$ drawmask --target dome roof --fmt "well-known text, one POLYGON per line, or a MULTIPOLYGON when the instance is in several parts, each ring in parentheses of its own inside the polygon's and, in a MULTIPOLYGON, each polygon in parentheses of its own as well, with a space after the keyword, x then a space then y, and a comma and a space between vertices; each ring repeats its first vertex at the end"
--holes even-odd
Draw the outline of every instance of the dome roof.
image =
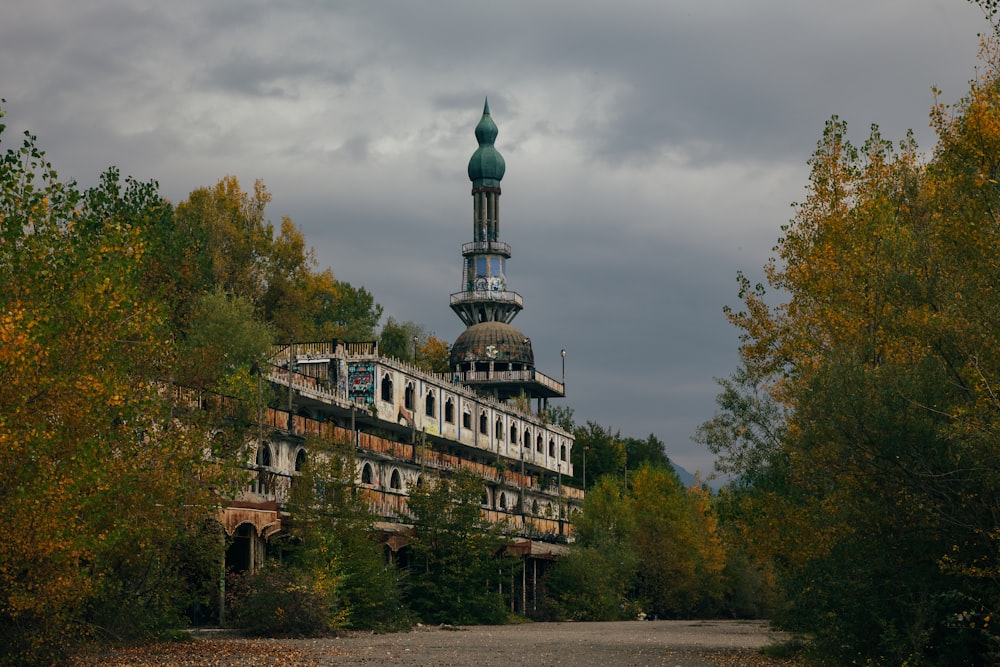
POLYGON ((451 349, 449 362, 453 367, 457 364, 479 361, 498 361, 510 363, 518 363, 533 367, 534 363, 530 339, 511 325, 501 322, 482 322, 468 327, 457 339, 451 349))
POLYGON ((484 106, 483 116, 476 127, 475 133, 479 146, 470 159, 468 166, 468 175, 474 186, 487 186, 498 187, 505 172, 505 162, 501 154, 495 149, 494 144, 498 131, 497 127, 491 118, 487 100, 484 106))

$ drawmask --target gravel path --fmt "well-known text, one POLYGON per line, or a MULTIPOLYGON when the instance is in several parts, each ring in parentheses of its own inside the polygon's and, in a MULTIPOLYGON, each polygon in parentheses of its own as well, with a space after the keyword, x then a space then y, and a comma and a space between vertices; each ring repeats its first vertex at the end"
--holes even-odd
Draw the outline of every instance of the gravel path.
POLYGON ((578 667, 655 666, 680 667, 784 667, 792 663, 766 658, 757 653, 760 647, 785 638, 783 634, 770 631, 766 623, 739 621, 640 621, 612 623, 535 623, 518 625, 445 628, 423 627, 404 633, 383 634, 351 633, 333 638, 292 640, 256 640, 220 637, 92 656, 77 663, 79 667, 102 665, 110 667, 173 666, 352 667, 382 665, 429 667, 537 667, 560 666, 578 667))

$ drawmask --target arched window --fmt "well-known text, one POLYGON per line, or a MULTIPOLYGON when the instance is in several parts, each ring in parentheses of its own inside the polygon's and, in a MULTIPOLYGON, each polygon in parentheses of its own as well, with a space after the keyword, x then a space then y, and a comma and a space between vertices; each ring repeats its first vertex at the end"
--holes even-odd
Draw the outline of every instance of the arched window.
POLYGON ((531 509, 531 513, 534 515, 538 515, 538 504, 537 500, 533 500, 531 509))
POLYGON ((562 461, 566 461, 567 449, 565 444, 563 444, 560 448, 560 460, 562 461))
MULTIPOLYGON (((272 473, 262 469, 257 471, 256 492, 262 494, 267 494, 271 492, 271 479, 272 473)), ((271 451, 268 443, 261 443, 258 449, 256 457, 256 464, 262 468, 269 468, 272 464, 272 460, 271 451)))
POLYGON ((489 488, 483 491, 481 499, 481 505, 487 508, 491 507, 490 506, 490 499, 489 488))
POLYGON ((390 480, 390 488, 394 490, 402 490, 402 482, 400 474, 398 470, 394 469, 392 472, 390 480))
POLYGON ((531 442, 530 429, 525 427, 522 441, 524 448, 530 448, 531 442))
POLYGON ((482 411, 480 414, 479 425, 479 429, 480 433, 484 434, 488 434, 488 422, 486 412, 482 411))
POLYGON ((267 443, 262 443, 258 448, 256 460, 256 464, 260 466, 270 467, 272 464, 272 459, 270 447, 267 443))
POLYGON ((517 444, 517 437, 518 433, 516 424, 512 422, 510 428, 510 442, 513 446, 517 444))
POLYGON ((498 506, 500 510, 506 510, 507 506, 506 495, 503 493, 501 493, 498 502, 498 506))
POLYGON ((445 404, 445 421, 448 423, 455 423, 455 406, 453 398, 448 397, 445 404))
POLYGON ((543 439, 541 434, 540 433, 537 437, 536 442, 536 451, 540 453, 543 452, 543 439))
POLYGON ((429 390, 426 396, 425 401, 425 415, 429 417, 434 417, 436 407, 435 394, 433 390, 429 390))
POLYGON ((463 428, 470 429, 471 427, 471 413, 467 407, 463 411, 462 424, 463 428))
POLYGON ((555 443, 553 439, 550 439, 548 446, 548 456, 554 459, 555 455, 555 443))
POLYGON ((393 401, 393 383, 390 374, 386 373, 383 378, 381 384, 381 399, 384 401, 389 402, 393 401))
POLYGON ((496 438, 501 442, 504 438, 504 430, 502 420, 500 417, 498 417, 495 426, 495 430, 496 438))
POLYGON ((300 449, 297 453, 294 466, 294 470, 297 472, 301 472, 304 467, 306 463, 307 457, 305 449, 300 449))
POLYGON ((413 410, 415 402, 415 393, 414 386, 412 382, 407 382, 404 392, 404 407, 409 410, 413 410))
POLYGON ((365 463, 362 469, 361 480, 362 484, 374 484, 374 480, 373 469, 370 463, 365 463))

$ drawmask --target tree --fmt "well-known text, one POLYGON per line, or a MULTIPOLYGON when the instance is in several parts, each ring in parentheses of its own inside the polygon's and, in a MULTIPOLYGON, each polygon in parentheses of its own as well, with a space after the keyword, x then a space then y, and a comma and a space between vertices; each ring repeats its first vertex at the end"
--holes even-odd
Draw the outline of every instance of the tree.
POLYGON ((412 554, 406 582, 406 594, 409 607, 424 623, 479 624, 495 624, 506 620, 505 600, 501 592, 501 582, 509 580, 514 561, 512 557, 503 555, 506 541, 498 526, 484 519, 480 504, 485 488, 483 480, 474 474, 463 471, 411 489, 409 503, 416 532, 411 543, 412 554))
POLYGON ((335 279, 331 270, 316 271, 315 251, 307 246, 301 232, 290 218, 283 217, 277 237, 273 225, 264 214, 271 197, 262 181, 256 181, 252 193, 244 191, 235 177, 227 176, 211 188, 199 188, 177 207, 175 226, 189 238, 188 263, 208 274, 201 286, 203 290, 217 289, 238 299, 243 298, 253 304, 256 318, 272 327, 277 340, 372 340, 383 310, 366 290, 335 279))
POLYGON ((427 336, 425 340, 418 345, 418 349, 416 362, 418 366, 430 372, 442 374, 448 373, 450 369, 449 358, 449 344, 442 340, 432 334, 427 336))
POLYGON ((6 537, 0 544, 0 662, 10 664, 50 663, 89 634, 105 632, 121 636, 149 636, 176 624, 185 605, 176 544, 215 512, 211 487, 222 488, 224 467, 203 455, 211 445, 206 432, 164 393, 159 379, 170 376, 173 353, 170 323, 177 304, 162 300, 170 290, 146 290, 158 280, 146 252, 164 244, 155 234, 165 229, 172 211, 153 183, 123 182, 115 169, 104 173, 98 186, 85 192, 61 180, 29 133, 19 149, 8 149, 0 161, 0 280, 6 286, 0 295, 0 501, 5 507, 6 537))
POLYGON ((218 287, 196 297, 188 319, 187 334, 179 343, 176 381, 183 385, 204 391, 211 390, 253 402, 252 392, 256 386, 247 389, 252 367, 262 363, 274 337, 273 328, 255 319, 253 304, 245 297, 228 295, 218 287))
POLYGON ((723 574, 726 556, 707 490, 696 488, 685 490, 671 469, 645 465, 632 473, 627 491, 618 476, 605 475, 597 481, 585 498, 582 512, 575 521, 577 538, 568 557, 555 565, 547 586, 555 616, 577 620, 613 620, 633 617, 640 612, 665 617, 711 614, 718 610, 723 594, 723 574))
POLYGON ((630 537, 635 553, 649 555, 635 572, 633 582, 633 597, 645 612, 663 617, 682 617, 690 615, 705 615, 716 611, 722 594, 722 572, 725 565, 725 554, 706 490, 695 487, 685 491, 672 470, 645 465, 632 475, 628 494, 629 510, 634 520, 634 531, 630 537))
POLYGON ((384 558, 381 545, 374 538, 374 517, 364 497, 358 494, 354 484, 355 450, 352 443, 328 442, 317 438, 307 440, 309 458, 300 475, 294 481, 289 509, 292 519, 291 533, 300 544, 291 553, 292 563, 312 579, 336 583, 327 590, 327 596, 337 598, 329 603, 341 612, 331 620, 348 628, 390 631, 406 628, 410 623, 409 614, 402 601, 401 583, 395 566, 384 558))
POLYGON ((636 470, 645 465, 667 470, 672 470, 671 462, 666 453, 665 444, 652 433, 645 440, 629 437, 624 439, 624 445, 626 456, 626 465, 629 470, 636 470))
POLYGON ((416 358, 418 344, 424 335, 423 329, 418 324, 411 322, 399 322, 390 316, 386 321, 379 336, 379 351, 382 355, 405 361, 414 362, 416 358))
POLYGON ((273 244, 273 226, 264 216, 265 207, 272 199, 262 181, 255 182, 252 194, 243 191, 236 177, 228 175, 211 188, 200 188, 192 192, 187 200, 177 206, 176 213, 180 227, 199 231, 198 236, 205 238, 205 245, 201 250, 209 260, 213 284, 228 293, 245 297, 258 306, 262 305, 267 286, 267 270, 273 244))
POLYGON ((998 278, 997 167, 1000 162, 1000 84, 996 44, 986 43, 986 72, 954 107, 938 105, 931 111, 939 142, 931 160, 922 164, 911 137, 895 148, 874 129, 859 149, 846 140, 846 125, 836 117, 829 122, 811 162, 810 190, 775 248, 779 256, 766 267, 768 283, 789 297, 783 305, 768 306, 762 285, 741 290, 745 311, 729 314, 742 333, 741 370, 719 400, 724 413, 702 429, 706 440, 726 453, 723 463, 751 481, 736 512, 754 542, 767 548, 789 604, 784 623, 814 634, 818 650, 831 661, 937 664, 996 661, 1000 644, 990 622, 1000 603, 1000 569, 995 567, 1000 465, 994 430, 999 407, 992 391, 1000 377, 997 300, 991 294, 998 278))
POLYGON ((571 458, 574 468, 574 477, 582 486, 584 470, 586 472, 586 488, 591 488, 603 475, 623 475, 625 471, 626 457, 625 447, 618 432, 613 433, 608 429, 588 420, 585 426, 576 427, 574 434, 575 441, 571 453, 571 458))

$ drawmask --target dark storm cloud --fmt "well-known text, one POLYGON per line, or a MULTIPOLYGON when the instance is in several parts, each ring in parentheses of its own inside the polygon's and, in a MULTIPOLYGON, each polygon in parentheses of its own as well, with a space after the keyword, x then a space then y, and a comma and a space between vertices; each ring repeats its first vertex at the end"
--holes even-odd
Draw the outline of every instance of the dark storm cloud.
POLYGON ((174 201, 231 173, 247 187, 261 177, 274 195, 270 216, 290 215, 337 277, 367 288, 395 319, 416 321, 448 341, 462 328, 448 307, 448 294, 459 287, 461 244, 472 239, 467 165, 485 95, 500 131, 496 146, 507 160, 500 235, 513 246, 509 283, 526 301, 515 324, 531 338, 540 370, 556 377, 561 373, 560 349, 567 349, 568 402, 580 422, 591 420, 640 438, 653 432, 668 444, 668 454, 690 469, 709 470, 712 457, 689 438, 714 411, 715 378, 735 369, 737 338, 721 309, 734 304, 738 269, 756 278, 807 179, 806 161, 832 113, 847 119, 858 142, 873 122, 896 140, 912 127, 926 151, 933 147, 927 121, 932 85, 943 87, 945 102, 960 97, 973 73, 977 33, 987 28, 976 8, 959 0, 846 0, 836 3, 767 0, 721 3, 640 0, 556 2, 376 2, 180 0, 146 6, 117 1, 15 0, 0 25, 0 95, 7 99, 8 148, 22 129, 35 131, 61 174, 91 185, 110 164, 143 180, 155 178, 174 201))

